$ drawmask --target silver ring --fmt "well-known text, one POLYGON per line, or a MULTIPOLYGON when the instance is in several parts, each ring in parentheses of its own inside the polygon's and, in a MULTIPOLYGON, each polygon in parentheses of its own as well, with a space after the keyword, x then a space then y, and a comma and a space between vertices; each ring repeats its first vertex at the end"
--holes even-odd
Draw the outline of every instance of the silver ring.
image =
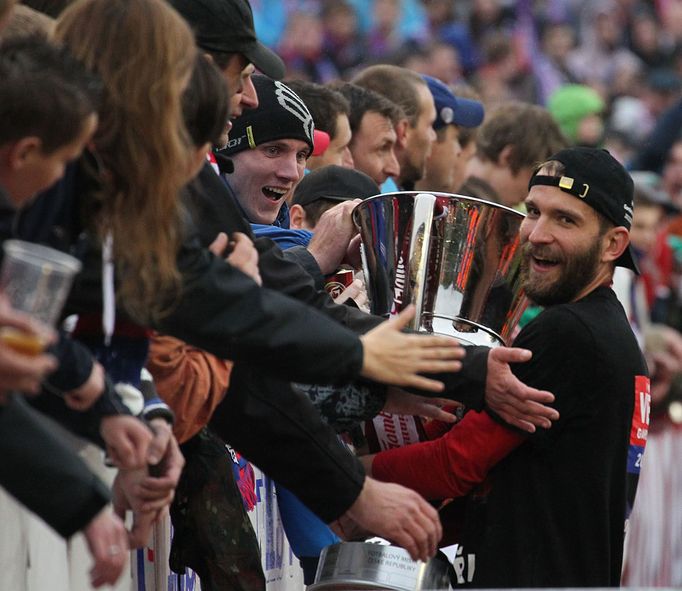
POLYGON ((115 556, 121 553, 121 548, 117 545, 113 545, 109 546, 108 551, 109 556, 115 556))

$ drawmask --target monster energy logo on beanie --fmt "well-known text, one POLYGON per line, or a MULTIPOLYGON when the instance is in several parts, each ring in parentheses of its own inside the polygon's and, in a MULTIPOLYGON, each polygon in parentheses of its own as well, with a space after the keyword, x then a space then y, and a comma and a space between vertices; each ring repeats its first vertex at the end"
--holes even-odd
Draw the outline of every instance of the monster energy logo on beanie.
POLYGON ((312 116, 301 98, 284 84, 263 76, 252 76, 259 103, 258 108, 246 110, 240 117, 234 119, 227 147, 221 152, 228 155, 255 148, 264 143, 282 139, 292 139, 306 142, 312 153, 314 124, 312 116))

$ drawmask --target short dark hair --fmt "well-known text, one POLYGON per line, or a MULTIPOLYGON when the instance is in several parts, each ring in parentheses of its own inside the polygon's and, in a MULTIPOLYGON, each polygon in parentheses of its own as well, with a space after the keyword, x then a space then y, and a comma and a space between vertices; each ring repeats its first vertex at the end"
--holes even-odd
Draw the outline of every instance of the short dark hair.
POLYGON ((411 126, 415 126, 420 113, 421 104, 417 89, 419 85, 429 88, 423 78, 415 72, 398 66, 383 64, 379 64, 363 69, 352 81, 353 83, 376 92, 385 96, 401 107, 411 126))
POLYGON ((359 128, 365 113, 370 112, 375 112, 389 119, 394 126, 398 124, 400 120, 404 118, 404 113, 401 108, 383 95, 366 88, 350 83, 342 83, 334 86, 348 101, 350 105, 350 111, 349 120, 352 133, 355 134, 359 128))
POLYGON ((100 85, 96 78, 91 74, 63 48, 58 48, 40 37, 30 36, 0 43, 0 122, 0 146, 31 136, 40 137, 42 151, 48 154, 71 142, 81 133, 86 118, 96 112, 100 85))
POLYGON ((329 87, 309 81, 299 80, 287 80, 283 82, 301 98, 308 108, 314 120, 315 128, 328 133, 333 140, 336 136, 337 130, 337 119, 340 114, 350 115, 350 105, 348 100, 339 92, 329 87))
POLYGON ((191 139, 195 146, 199 147, 207 143, 216 144, 224 131, 229 117, 229 98, 226 84, 220 72, 214 64, 202 54, 198 54, 190 81, 183 95, 182 101, 183 115, 184 122, 191 139))
POLYGON ((339 204, 338 200, 320 198, 301 206, 305 212, 308 225, 315 226, 324 212, 339 204))

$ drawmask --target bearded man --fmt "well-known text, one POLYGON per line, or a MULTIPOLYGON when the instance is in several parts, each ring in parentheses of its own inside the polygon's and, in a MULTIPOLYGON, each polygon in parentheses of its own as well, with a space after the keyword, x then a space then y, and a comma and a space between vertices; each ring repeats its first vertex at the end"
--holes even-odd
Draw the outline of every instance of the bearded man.
POLYGON ((472 587, 548 587, 619 586, 625 523, 632 505, 647 434, 650 396, 646 366, 625 314, 610 286, 615 265, 636 269, 629 247, 629 231, 632 220, 633 179, 607 151, 590 148, 570 148, 558 152, 533 173, 525 202, 528 214, 520 229, 520 242, 524 249, 525 290, 530 299, 546 309, 520 332, 513 345, 532 350, 533 360, 513 370, 526 384, 554 392, 560 418, 550 430, 525 435, 501 424, 492 411, 472 412, 440 439, 379 453, 367 462, 375 478, 397 482, 412 487, 430 500, 467 496, 448 505, 447 512, 457 516, 457 529, 444 535, 460 544, 454 565, 459 584, 472 587))

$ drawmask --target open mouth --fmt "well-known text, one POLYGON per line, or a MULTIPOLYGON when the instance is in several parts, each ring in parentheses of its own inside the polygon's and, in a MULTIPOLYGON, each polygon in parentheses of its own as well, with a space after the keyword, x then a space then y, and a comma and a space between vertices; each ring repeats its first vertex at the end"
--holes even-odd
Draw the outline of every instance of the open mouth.
POLYGON ((531 259, 535 267, 540 270, 549 270, 559 265, 560 262, 558 260, 540 256, 531 255, 531 259))
POLYGON ((269 199, 273 201, 278 201, 284 197, 287 193, 288 189, 279 188, 275 187, 271 187, 267 186, 262 189, 262 193, 269 199))

